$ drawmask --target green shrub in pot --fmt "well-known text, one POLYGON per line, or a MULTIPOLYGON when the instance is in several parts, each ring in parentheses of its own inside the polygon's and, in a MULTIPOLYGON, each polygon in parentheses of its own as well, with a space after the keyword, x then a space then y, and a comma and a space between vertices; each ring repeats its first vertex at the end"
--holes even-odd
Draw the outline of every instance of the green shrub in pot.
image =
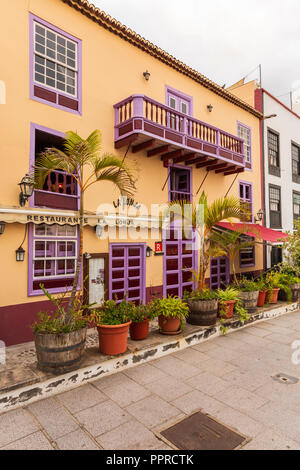
POLYGON ((185 320, 189 314, 189 310, 187 304, 178 297, 169 295, 168 297, 161 299, 156 299, 154 302, 154 308, 159 319, 159 325, 161 333, 166 334, 176 334, 180 333, 183 329, 185 320))

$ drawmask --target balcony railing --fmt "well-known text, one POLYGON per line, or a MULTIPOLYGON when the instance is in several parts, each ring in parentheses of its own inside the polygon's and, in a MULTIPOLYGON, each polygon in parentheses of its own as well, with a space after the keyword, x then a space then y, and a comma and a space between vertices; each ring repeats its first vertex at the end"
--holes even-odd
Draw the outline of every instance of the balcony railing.
POLYGON ((171 145, 171 150, 180 149, 189 152, 193 152, 200 156, 215 157, 218 163, 227 162, 233 166, 239 168, 241 172, 245 168, 244 149, 244 142, 240 138, 192 117, 175 110, 144 95, 133 95, 114 106, 115 112, 115 142, 117 149, 133 141, 133 136, 139 145, 137 146, 142 149, 144 141, 146 149, 145 136, 155 138, 157 142, 164 143, 171 145), (139 136, 144 135, 143 139, 139 136))
POLYGON ((71 176, 60 170, 54 170, 47 176, 42 190, 35 190, 34 201, 35 205, 61 209, 77 210, 79 197, 78 192, 78 186, 76 180, 71 176))

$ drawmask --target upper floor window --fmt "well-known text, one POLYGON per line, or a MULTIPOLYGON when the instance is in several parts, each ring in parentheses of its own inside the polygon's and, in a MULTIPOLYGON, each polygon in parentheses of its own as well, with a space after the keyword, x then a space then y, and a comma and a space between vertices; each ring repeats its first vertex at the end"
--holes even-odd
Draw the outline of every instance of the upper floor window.
POLYGON ((268 155, 269 169, 269 173, 275 176, 280 176, 280 153, 279 138, 279 134, 274 132, 275 131, 268 130, 268 155))
POLYGON ((292 143, 292 176, 293 182, 300 183, 300 147, 297 145, 292 143))
POLYGON ((248 127, 240 123, 238 123, 238 137, 244 140, 244 151, 246 167, 251 168, 252 159, 251 142, 251 129, 248 127))
POLYGON ((175 114, 170 114, 169 123, 169 127, 172 129, 177 130, 181 132, 185 132, 184 125, 184 120, 181 115, 182 114, 191 116, 193 112, 193 98, 179 91, 173 89, 167 86, 166 89, 166 104, 171 108, 180 113, 179 115, 175 114))
POLYGON ((269 188, 269 196, 270 218, 270 227, 273 228, 281 228, 281 188, 279 187, 270 185, 269 188))
POLYGON ((294 220, 297 220, 300 216, 300 193, 294 192, 293 193, 293 214, 294 220))
POLYGON ((240 267, 246 267, 255 266, 255 246, 250 244, 254 242, 254 238, 245 235, 241 235, 240 239, 241 243, 248 244, 249 242, 249 246, 245 246, 241 248, 239 252, 240 262, 240 267))
POLYGON ((244 215, 241 217, 241 221, 244 222, 251 222, 253 217, 252 202, 252 184, 250 183, 244 182, 240 182, 239 185, 239 190, 240 206, 242 211, 244 211, 244 215))
POLYGON ((80 112, 80 96, 81 66, 80 61, 81 41, 38 18, 31 14, 31 37, 32 45, 30 61, 31 61, 31 97, 35 99, 42 100, 58 107, 65 108, 76 112, 80 112))
POLYGON ((181 201, 179 200, 192 201, 191 188, 191 170, 172 167, 170 171, 170 181, 169 185, 170 189, 169 193, 169 200, 172 201, 181 201))

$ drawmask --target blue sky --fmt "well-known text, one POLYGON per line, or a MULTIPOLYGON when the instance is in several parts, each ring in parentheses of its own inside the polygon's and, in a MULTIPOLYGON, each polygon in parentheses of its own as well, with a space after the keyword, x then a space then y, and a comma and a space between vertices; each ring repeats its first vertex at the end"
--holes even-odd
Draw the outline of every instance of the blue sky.
MULTIPOLYGON (((295 88, 300 88, 300 0, 150 0, 92 0, 94 4, 140 34, 221 85, 225 84, 229 86, 250 72, 260 63, 262 64, 262 85, 277 97, 295 88)), ((247 79, 258 78, 258 71, 254 71, 247 79)), ((289 104, 289 95, 279 98, 289 104)), ((294 92, 294 98, 300 97, 300 90, 294 92)))

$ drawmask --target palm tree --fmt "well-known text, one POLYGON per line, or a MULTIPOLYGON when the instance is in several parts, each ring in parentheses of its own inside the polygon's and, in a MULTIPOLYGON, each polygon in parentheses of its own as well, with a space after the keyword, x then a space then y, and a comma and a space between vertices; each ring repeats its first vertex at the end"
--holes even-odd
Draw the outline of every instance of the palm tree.
POLYGON ((184 224, 187 224, 195 230, 198 237, 200 256, 198 271, 197 273, 193 272, 195 278, 198 285, 199 290, 205 289, 205 276, 209 266, 211 257, 222 256, 226 253, 223 248, 215 243, 213 229, 219 222, 233 218, 239 219, 245 216, 245 209, 242 210, 239 199, 233 196, 228 196, 214 200, 211 204, 208 204, 206 193, 203 191, 197 203, 190 205, 190 210, 187 210, 186 201, 174 201, 169 204, 169 212, 174 210, 174 215, 178 215, 183 220, 184 224))
MULTIPOLYGON (((233 275, 234 283, 237 284, 238 280, 237 281, 236 269, 235 265, 237 257, 242 249, 255 246, 257 242, 253 240, 248 240, 242 241, 243 237, 249 230, 246 224, 242 228, 242 230, 223 230, 225 231, 214 230, 212 234, 212 242, 221 249, 228 258, 230 267, 233 275)), ((254 232, 255 229, 252 227, 250 232, 254 232)))
POLYGON ((80 235, 79 249, 73 285, 68 305, 66 320, 66 324, 71 318, 71 313, 74 306, 79 280, 83 254, 84 203, 86 190, 94 184, 103 181, 109 181, 119 189, 121 195, 128 196, 132 195, 135 189, 134 180, 131 170, 126 166, 122 160, 115 156, 107 153, 101 155, 101 145, 102 139, 100 130, 95 130, 85 139, 81 138, 77 133, 70 131, 66 133, 66 137, 64 143, 64 152, 55 148, 48 148, 39 155, 34 168, 35 184, 37 188, 42 188, 47 177, 54 170, 61 170, 75 179, 77 183, 80 196, 79 227, 79 237, 80 235))

